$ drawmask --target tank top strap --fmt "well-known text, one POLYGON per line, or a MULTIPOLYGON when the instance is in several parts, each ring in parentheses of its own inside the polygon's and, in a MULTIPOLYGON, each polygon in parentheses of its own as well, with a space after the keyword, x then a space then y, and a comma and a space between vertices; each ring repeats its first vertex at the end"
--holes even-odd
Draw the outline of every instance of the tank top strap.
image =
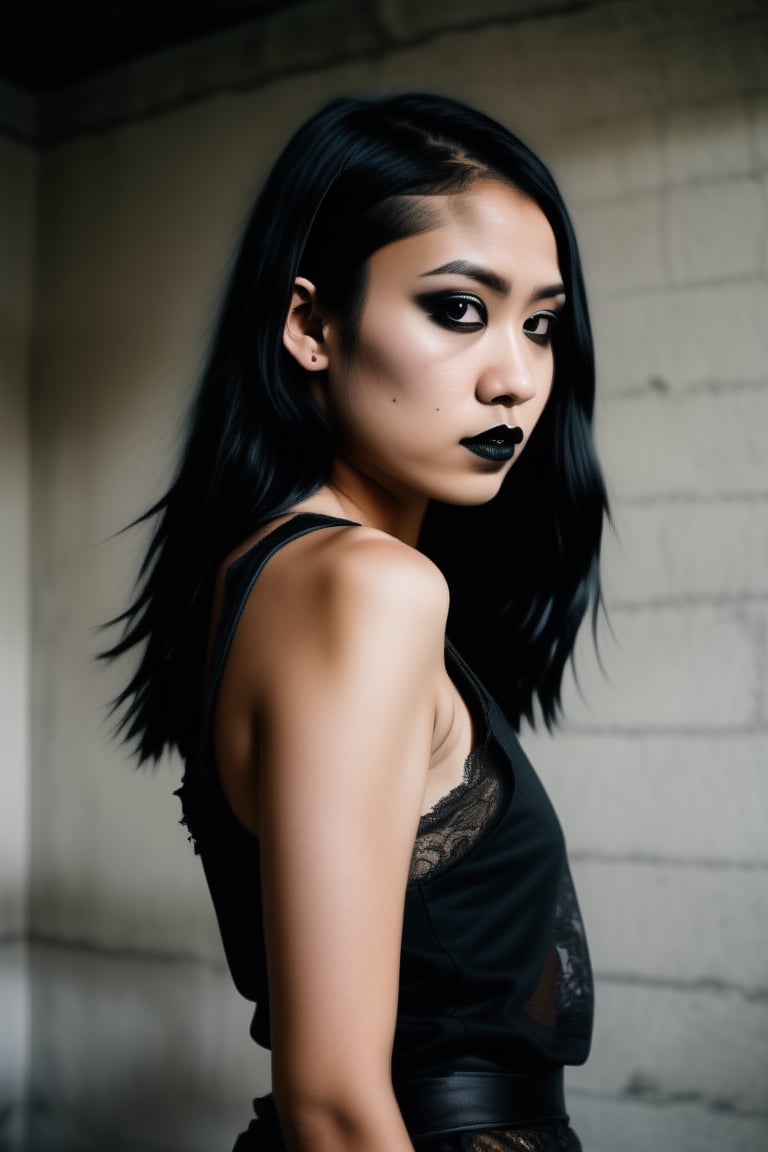
MULTIPOLYGON (((209 675, 203 703, 201 745, 210 754, 211 724, 213 706, 219 683, 238 624, 255 583, 266 564, 275 553, 292 541, 319 529, 337 526, 360 526, 354 521, 318 513, 298 513, 271 531, 229 565, 225 578, 224 600, 212 650, 209 675)), ((213 762, 209 754, 202 757, 204 765, 213 762)))
POLYGON ((446 661, 454 680, 460 684, 460 693, 466 702, 468 696, 475 701, 487 733, 491 729, 490 716, 490 707, 492 703, 492 698, 488 691, 464 659, 450 638, 446 635, 445 644, 446 661))

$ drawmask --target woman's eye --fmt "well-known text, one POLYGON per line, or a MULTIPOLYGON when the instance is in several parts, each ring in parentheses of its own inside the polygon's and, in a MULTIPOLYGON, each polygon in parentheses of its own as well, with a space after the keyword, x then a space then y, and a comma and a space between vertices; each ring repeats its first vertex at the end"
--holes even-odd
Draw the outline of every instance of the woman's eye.
POLYGON ((551 340, 558 317, 556 313, 545 309, 534 314, 523 322, 523 331, 532 339, 545 344, 551 340))
POLYGON ((487 322, 487 313, 484 305, 480 299, 472 295, 466 294, 451 293, 449 294, 432 294, 420 297, 419 302, 433 321, 441 326, 459 331, 475 331, 485 326, 487 322))

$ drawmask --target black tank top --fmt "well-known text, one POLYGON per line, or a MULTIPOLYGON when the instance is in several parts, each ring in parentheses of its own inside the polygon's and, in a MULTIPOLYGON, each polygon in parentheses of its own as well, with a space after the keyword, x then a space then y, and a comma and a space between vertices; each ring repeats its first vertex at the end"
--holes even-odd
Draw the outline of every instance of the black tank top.
MULTIPOLYGON (((480 741, 467 761, 464 780, 420 820, 405 898, 398 1013, 393 1055, 393 1077, 401 1078, 453 1069, 495 1069, 527 1073, 584 1062, 589 1051, 593 1009, 593 988, 587 947, 559 823, 543 788, 499 708, 447 640, 447 670, 474 715, 480 741)), ((278 527, 232 564, 226 576, 224 605, 214 646, 198 751, 187 763, 180 793, 184 818, 203 864, 231 973, 239 992, 256 1005, 250 1033, 259 1045, 270 1047, 269 1007, 261 905, 259 845, 231 813, 216 775, 211 744, 211 712, 225 662, 242 610, 264 564, 283 544, 320 528, 352 522, 313 514, 300 514, 278 527)))

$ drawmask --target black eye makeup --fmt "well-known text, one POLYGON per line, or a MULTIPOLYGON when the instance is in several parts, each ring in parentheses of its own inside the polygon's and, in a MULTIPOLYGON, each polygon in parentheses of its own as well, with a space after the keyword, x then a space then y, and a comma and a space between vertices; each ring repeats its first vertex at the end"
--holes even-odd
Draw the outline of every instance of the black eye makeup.
POLYGON ((470 293, 450 291, 421 294, 416 298, 418 304, 436 324, 454 331, 473 332, 485 327, 487 323, 487 309, 480 298, 470 293))
POLYGON ((550 310, 539 310, 524 321, 523 330, 530 339, 541 344, 546 344, 551 341, 559 316, 558 312, 550 310))

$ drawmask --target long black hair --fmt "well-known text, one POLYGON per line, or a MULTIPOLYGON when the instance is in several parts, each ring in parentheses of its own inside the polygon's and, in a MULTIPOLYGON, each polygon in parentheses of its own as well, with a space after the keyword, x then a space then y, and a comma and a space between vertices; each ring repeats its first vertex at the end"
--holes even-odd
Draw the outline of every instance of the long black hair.
POLYGON ((295 278, 302 274, 315 283, 319 299, 342 318, 351 346, 365 291, 366 260, 381 246, 430 226, 415 197, 460 192, 482 176, 504 180, 532 198, 553 228, 567 301, 555 334, 553 391, 534 435, 493 501, 476 509, 434 504, 427 513, 420 546, 444 571, 451 589, 450 635, 515 723, 534 716, 536 698, 548 727, 559 714, 562 675, 589 603, 596 614, 600 600, 598 557, 607 497, 593 446, 594 361, 588 313, 574 232, 552 175, 524 143, 484 114, 442 96, 411 94, 379 98, 337 98, 300 128, 276 163, 255 204, 240 247, 190 421, 178 469, 166 494, 141 519, 157 520, 132 603, 122 615, 123 637, 103 655, 110 659, 140 645, 139 667, 115 702, 124 738, 134 742, 139 761, 158 758, 167 746, 189 752, 196 731, 213 584, 223 558, 259 526, 308 496, 328 479, 336 446, 333 429, 300 382, 301 369, 283 346, 282 334, 295 278))

